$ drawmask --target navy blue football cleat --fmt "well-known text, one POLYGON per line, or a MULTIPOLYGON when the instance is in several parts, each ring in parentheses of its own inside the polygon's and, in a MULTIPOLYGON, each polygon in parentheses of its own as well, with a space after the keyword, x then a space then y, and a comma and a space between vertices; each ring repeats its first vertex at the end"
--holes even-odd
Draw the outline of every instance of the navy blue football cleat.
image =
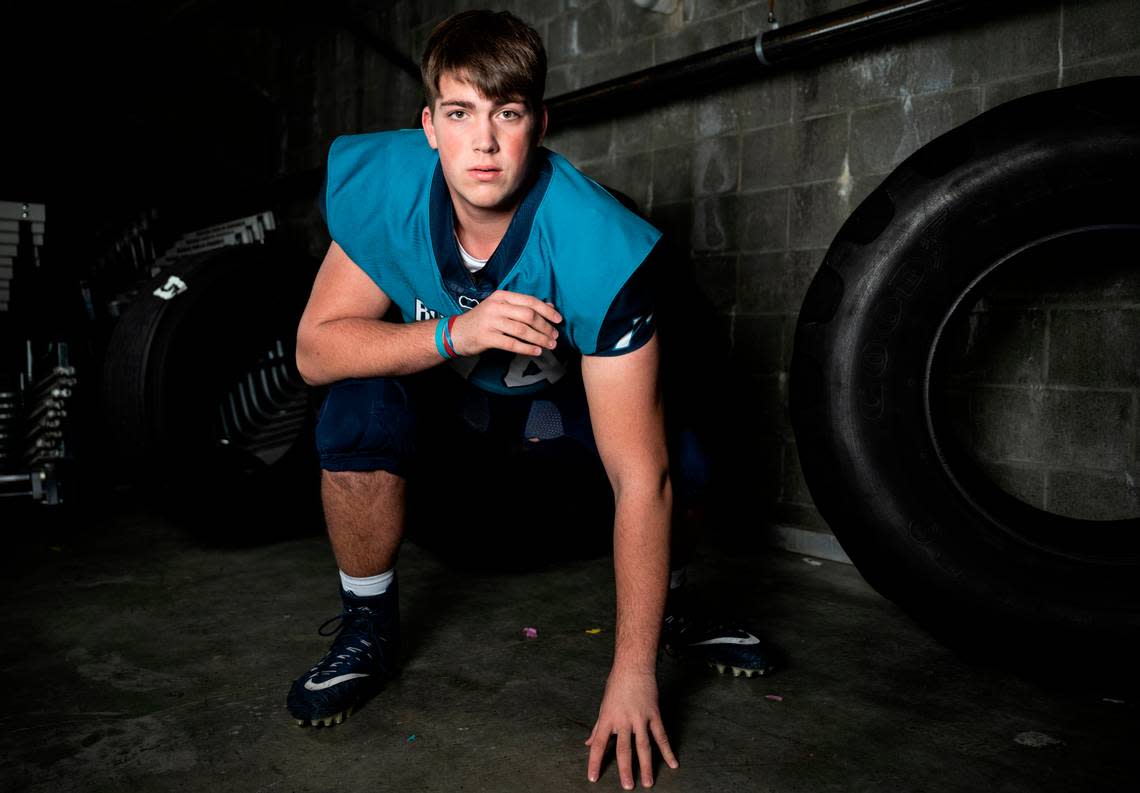
POLYGON ((773 651, 758 637, 743 628, 733 624, 710 621, 687 604, 680 606, 677 602, 683 597, 671 592, 662 631, 662 644, 668 653, 683 660, 704 663, 723 674, 729 671, 735 676, 767 675, 777 667, 773 651))
POLYGON ((385 594, 364 598, 342 591, 343 612, 320 626, 318 632, 325 636, 336 634, 329 650, 316 664, 293 683, 287 698, 287 708, 299 726, 330 726, 340 723, 378 691, 383 681, 394 673, 399 641, 398 584, 394 578, 385 594), (332 631, 325 631, 326 626, 339 619, 339 625, 332 631))

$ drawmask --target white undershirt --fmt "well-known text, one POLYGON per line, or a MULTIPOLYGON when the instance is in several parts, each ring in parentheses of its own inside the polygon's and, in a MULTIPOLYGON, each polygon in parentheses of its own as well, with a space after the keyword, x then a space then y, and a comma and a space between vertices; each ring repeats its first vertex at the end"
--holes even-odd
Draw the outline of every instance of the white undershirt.
POLYGON ((489 259, 478 259, 467 252, 459 241, 458 235, 456 235, 456 241, 462 258, 466 267, 470 273, 475 273, 482 269, 486 264, 489 259))

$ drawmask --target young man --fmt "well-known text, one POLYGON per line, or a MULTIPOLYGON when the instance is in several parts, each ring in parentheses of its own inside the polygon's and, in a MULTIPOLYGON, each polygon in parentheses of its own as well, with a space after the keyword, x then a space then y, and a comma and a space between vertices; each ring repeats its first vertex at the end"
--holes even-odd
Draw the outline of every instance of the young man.
MULTIPOLYGON (((588 778, 595 781, 611 734, 617 737, 617 762, 623 786, 633 787, 632 753, 636 748, 643 785, 652 784, 651 740, 671 767, 677 764, 660 718, 655 673, 657 649, 666 609, 673 496, 660 393, 650 271, 660 234, 559 156, 540 147, 545 131, 545 52, 536 32, 508 13, 474 11, 455 15, 436 28, 426 46, 422 69, 428 102, 422 113, 422 129, 338 138, 330 152, 323 210, 333 239, 299 326, 297 357, 300 372, 309 384, 330 386, 317 427, 328 532, 341 573, 343 609, 336 639, 327 654, 293 684, 286 705, 300 724, 339 723, 393 671, 398 650, 398 593, 394 566, 403 531, 408 485, 420 458, 445 458, 444 481, 458 482, 486 461, 457 458, 454 440, 466 434, 497 435, 519 446, 573 439, 600 455, 615 496, 613 539, 617 602, 615 652, 598 718, 589 740, 588 778), (382 319, 395 306, 404 322, 382 319)), ((700 651, 705 661, 761 674, 771 666, 750 633, 706 633, 677 613, 666 622, 667 643, 700 651)), ((511 498, 512 482, 502 480, 489 498, 511 498)))

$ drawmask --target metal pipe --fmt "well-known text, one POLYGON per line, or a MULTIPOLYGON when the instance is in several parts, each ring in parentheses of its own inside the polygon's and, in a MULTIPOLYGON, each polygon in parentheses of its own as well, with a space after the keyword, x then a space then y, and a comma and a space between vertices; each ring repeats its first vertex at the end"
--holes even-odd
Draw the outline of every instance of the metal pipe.
MULTIPOLYGON (((611 114, 644 105, 666 93, 671 97, 684 90, 718 81, 745 79, 768 70, 832 56, 854 47, 872 44, 904 31, 914 30, 959 12, 970 6, 982 6, 982 0, 870 0, 820 16, 763 32, 756 36, 642 70, 552 98, 546 102, 552 129, 602 113, 611 114)), ((990 2, 987 6, 1005 5, 990 2)))

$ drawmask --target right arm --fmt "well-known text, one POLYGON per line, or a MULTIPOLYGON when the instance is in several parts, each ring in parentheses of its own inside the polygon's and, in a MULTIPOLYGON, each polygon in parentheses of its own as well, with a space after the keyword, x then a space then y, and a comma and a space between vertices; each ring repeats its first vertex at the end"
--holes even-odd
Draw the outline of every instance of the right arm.
POLYGON ((391 300, 347 254, 337 243, 333 241, 322 263, 298 328, 297 345, 297 366, 302 378, 310 385, 322 385, 348 378, 407 374, 430 368, 442 360, 436 350, 434 340, 435 322, 429 321, 406 324, 386 322, 380 319, 391 307, 391 300))
MULTIPOLYGON (((443 361, 435 347, 436 319, 405 324, 382 321, 392 301, 334 240, 320 267, 298 329, 296 366, 308 385, 322 385, 353 377, 394 376, 423 371, 443 361)), ((553 349, 558 332, 552 325, 563 319, 553 307, 529 296, 499 291, 457 318, 451 333, 458 355, 476 355, 493 347, 527 355, 541 355, 540 346, 553 349)))

